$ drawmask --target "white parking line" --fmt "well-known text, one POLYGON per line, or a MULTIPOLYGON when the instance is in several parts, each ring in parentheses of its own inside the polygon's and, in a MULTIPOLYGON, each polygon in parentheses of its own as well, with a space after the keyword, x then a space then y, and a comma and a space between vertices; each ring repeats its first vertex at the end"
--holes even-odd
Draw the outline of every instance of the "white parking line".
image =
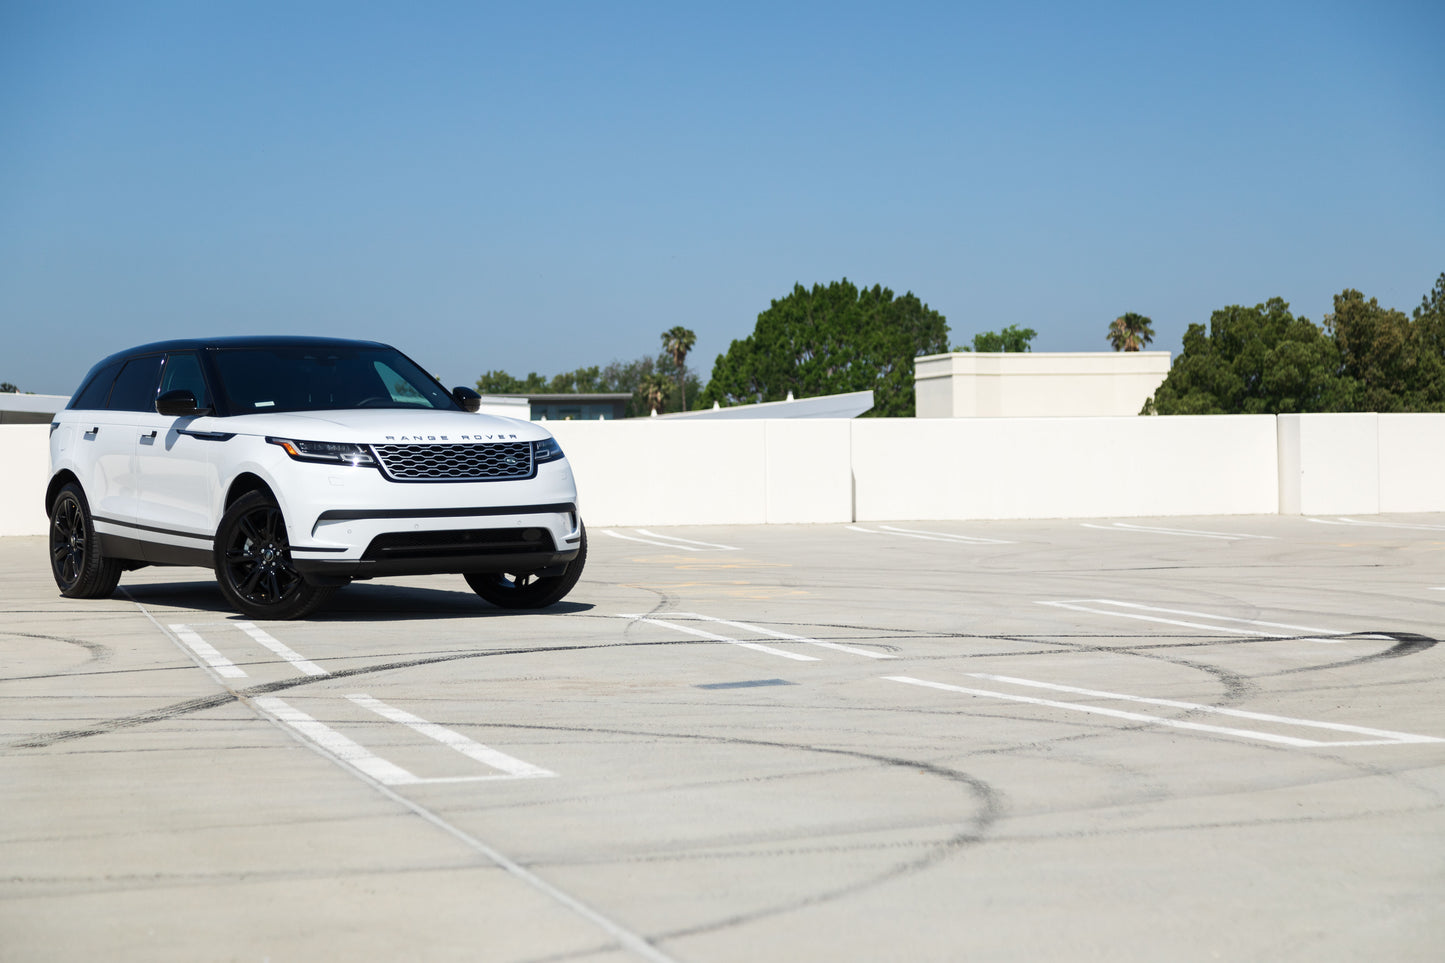
POLYGON ((1116 522, 1109 525, 1104 525, 1089 523, 1081 523, 1081 527, 1099 530, 1119 530, 1145 533, 1174 535, 1184 537, 1208 538, 1222 540, 1232 540, 1255 539, 1274 540, 1275 536, 1241 533, 1227 533, 1140 525, 1120 522, 1116 522))
POLYGON ((694 552, 710 550, 739 551, 737 547, 704 542, 666 535, 660 535, 645 529, 636 529, 637 535, 628 535, 608 528, 604 533, 614 538, 662 547, 694 552))
POLYGON ((307 740, 338 760, 385 785, 391 786, 411 784, 420 781, 412 773, 376 755, 359 744, 305 713, 292 707, 278 697, 261 695, 253 700, 254 704, 277 720, 293 729, 307 740))
POLYGON ((1345 517, 1339 517, 1335 519, 1328 519, 1313 517, 1307 517, 1306 521, 1318 524, 1336 525, 1360 527, 1396 529, 1419 531, 1445 531, 1445 526, 1420 523, 1396 523, 1376 521, 1366 521, 1345 517))
POLYGON ((737 547, 687 539, 676 536, 660 534, 644 529, 637 529, 638 534, 670 543, 678 543, 727 551, 741 551, 737 547))
POLYGON ((221 676, 227 678, 247 678, 247 673, 223 655, 188 626, 184 624, 173 624, 168 627, 178 640, 195 655, 204 661, 221 676))
POLYGON ((1389 640, 1387 636, 1350 634, 1324 629, 1258 620, 1243 619, 1186 610, 1158 607, 1123 601, 1104 599, 1080 599, 1056 601, 1040 601, 1039 604, 1088 613, 1138 620, 1235 635, 1247 635, 1266 638, 1293 638, 1302 632, 1306 637, 1300 640, 1335 644, 1356 639, 1389 640), (1163 617, 1143 613, 1161 613, 1210 620, 1206 623, 1163 617), (1290 630, 1284 633, 1242 628, 1243 625, 1290 630), (1113 608, 1102 609, 1089 606, 1108 606, 1113 608))
POLYGON ((254 698, 255 705, 331 756, 387 786, 475 782, 556 776, 552 772, 521 761, 475 742, 459 734, 384 704, 365 695, 353 695, 349 700, 382 716, 401 723, 491 768, 501 770, 502 774, 448 777, 421 777, 383 758, 336 730, 273 695, 254 698))
POLYGON ((848 530, 866 534, 881 535, 894 535, 900 537, 965 544, 1014 544, 1013 542, 997 539, 948 533, 913 530, 886 525, 879 525, 883 532, 856 525, 847 525, 848 530))
POLYGON ((669 618, 687 619, 705 621, 721 624, 777 638, 809 644, 874 659, 890 659, 894 657, 890 654, 877 652, 843 644, 818 640, 782 632, 754 625, 692 613, 668 612, 669 618))
POLYGON ((722 642, 797 661, 819 661, 816 657, 802 654, 789 652, 760 644, 744 641, 667 621, 646 616, 633 614, 625 614, 617 617, 631 619, 714 641, 722 642))
POLYGON ((461 734, 384 703, 365 694, 351 694, 346 699, 383 717, 402 724, 478 762, 501 771, 514 778, 552 777, 557 774, 476 742, 461 734))
POLYGON ((285 660, 303 674, 317 677, 331 675, 328 671, 311 661, 306 659, 266 632, 250 622, 237 622, 235 626, 247 634, 253 639, 285 660))
POLYGON ((1227 735, 1301 748, 1336 748, 1445 742, 1445 739, 1336 723, 1322 722, 1170 700, 1134 696, 983 673, 966 673, 969 677, 1004 684, 1038 688, 1103 699, 1174 708, 1289 726, 1328 730, 1372 737, 1358 740, 1325 741, 1289 736, 1249 729, 1212 725, 1078 703, 1063 702, 997 691, 971 688, 901 676, 884 677, 890 681, 953 692, 1091 714, 1188 730, 1227 735))
POLYGON ((623 534, 612 530, 604 530, 604 533, 611 537, 636 542, 657 546, 687 551, 701 551, 704 549, 677 544, 670 544, 665 542, 623 534))

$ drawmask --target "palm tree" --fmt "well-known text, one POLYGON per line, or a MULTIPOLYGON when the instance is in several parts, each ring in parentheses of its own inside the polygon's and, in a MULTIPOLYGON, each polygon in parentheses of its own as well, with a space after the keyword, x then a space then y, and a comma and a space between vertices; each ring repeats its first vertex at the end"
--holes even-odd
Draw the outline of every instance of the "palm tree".
POLYGON ((682 326, 675 326, 661 334, 664 351, 670 355, 676 368, 682 403, 681 410, 686 410, 685 377, 686 379, 685 361, 687 354, 696 342, 696 336, 694 332, 682 326))
POLYGON ((659 373, 650 373, 643 376, 639 384, 638 389, 642 396, 646 407, 654 414, 664 405, 666 395, 672 386, 666 376, 659 373))
POLYGON ((1109 327, 1108 339, 1114 350, 1132 352, 1139 351, 1153 340, 1154 336, 1151 319, 1133 312, 1129 312, 1115 319, 1109 327))

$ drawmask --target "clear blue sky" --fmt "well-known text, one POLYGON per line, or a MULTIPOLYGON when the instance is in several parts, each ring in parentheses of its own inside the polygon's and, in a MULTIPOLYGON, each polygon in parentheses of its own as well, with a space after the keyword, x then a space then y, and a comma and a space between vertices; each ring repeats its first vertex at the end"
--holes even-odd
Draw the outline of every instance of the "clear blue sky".
POLYGON ((1153 318, 1157 348, 1178 353, 1184 328, 1219 307, 1280 296, 1317 323, 1346 286, 1409 312, 1445 268, 1445 2, 1271 3, 429 3, 0 0, 0 378, 33 392, 69 394, 93 360, 134 343, 187 334, 312 333, 394 342, 453 385, 492 369, 549 374, 658 352, 660 331, 681 323, 699 336, 691 361, 706 381, 715 358, 793 287, 840 279, 912 292, 947 317, 955 344, 1010 324, 1036 328, 1035 351, 1105 350, 1107 322, 1127 310, 1153 318))

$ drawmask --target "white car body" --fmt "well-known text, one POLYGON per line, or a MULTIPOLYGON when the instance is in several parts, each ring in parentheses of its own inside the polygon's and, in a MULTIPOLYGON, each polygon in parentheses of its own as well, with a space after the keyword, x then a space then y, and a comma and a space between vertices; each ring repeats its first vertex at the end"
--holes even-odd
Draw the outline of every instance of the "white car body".
MULTIPOLYGON (((577 557, 584 536, 573 472, 548 432, 537 424, 461 410, 461 392, 423 386, 435 404, 453 404, 452 410, 367 407, 308 410, 229 410, 217 385, 219 368, 204 353, 278 342, 293 348, 298 341, 280 339, 221 339, 162 343, 119 353, 95 366, 88 380, 122 370, 114 364, 162 355, 161 372, 181 353, 200 358, 216 400, 193 414, 182 415, 90 405, 98 392, 83 387, 52 423, 48 514, 67 483, 79 486, 96 537, 92 550, 128 569, 147 563, 216 566, 222 565, 218 540, 227 511, 246 491, 263 491, 280 508, 292 568, 311 584, 330 585, 379 575, 483 572, 554 575, 577 557), (321 458, 307 454, 317 445, 346 454, 321 458)), ((343 351, 353 342, 316 341, 343 351)), ((52 557, 62 551, 52 535, 52 557)), ((387 347, 356 342, 369 351, 387 347)))

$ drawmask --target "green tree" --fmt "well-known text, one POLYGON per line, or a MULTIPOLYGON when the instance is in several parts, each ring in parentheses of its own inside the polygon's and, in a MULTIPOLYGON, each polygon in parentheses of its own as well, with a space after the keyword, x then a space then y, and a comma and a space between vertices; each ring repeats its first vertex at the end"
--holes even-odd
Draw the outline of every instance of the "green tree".
POLYGON ((19 390, 17 386, 8 382, 0 383, 0 393, 19 393, 19 390))
POLYGON ((477 390, 484 395, 521 395, 543 393, 546 389, 546 383, 542 376, 535 372, 529 373, 526 379, 519 379, 502 370, 485 372, 476 382, 477 390))
MULTIPOLYGON (((615 360, 607 365, 585 367, 546 378, 534 372, 524 379, 513 376, 504 371, 489 371, 476 381, 477 387, 482 394, 523 395, 578 393, 628 393, 632 395, 626 407, 625 418, 649 415, 651 410, 640 388, 648 375, 658 374, 671 382, 679 381, 671 360, 665 353, 657 357, 643 357, 631 362, 615 360)), ((697 393, 700 387, 696 376, 688 371, 683 377, 684 389, 697 393)), ((669 390, 663 400, 663 411, 676 409, 670 407, 678 392, 669 390)))
POLYGON ((981 353, 1019 353, 1032 352, 1030 343, 1038 334, 1033 328, 1020 328, 1016 325, 1010 325, 997 332, 982 332, 974 335, 971 347, 959 346, 955 351, 969 351, 981 353))
POLYGON ((1445 410, 1445 359, 1439 335, 1438 311, 1417 311, 1414 322, 1401 311, 1381 307, 1375 298, 1366 300, 1360 291, 1349 289, 1334 297, 1334 312, 1324 319, 1339 349, 1343 373, 1356 383, 1356 410, 1384 412, 1445 410))
POLYGON ((881 286, 861 290, 845 279, 825 286, 815 284, 810 291, 799 284, 784 298, 772 301, 769 309, 759 314, 753 335, 733 342, 728 351, 718 357, 700 403, 706 407, 714 402, 729 405, 783 400, 789 392, 800 398, 872 389, 874 396, 873 416, 912 416, 914 412, 913 368, 915 356, 947 352, 948 330, 945 318, 909 292, 900 298, 881 286))
POLYGON ((666 400, 673 386, 671 379, 660 373, 654 372, 644 376, 639 386, 639 391, 649 412, 665 410, 666 400))
POLYGON ((675 368, 680 394, 680 409, 686 411, 686 368, 685 363, 687 355, 696 342, 696 333, 682 326, 676 326, 662 333, 661 337, 664 351, 671 359, 675 368))
POLYGON ((1133 312, 1128 312, 1111 322, 1108 333, 1108 340, 1115 351, 1135 352, 1139 351, 1153 341, 1154 335, 1151 319, 1133 312))
POLYGON ((1213 312, 1207 333, 1204 324, 1191 324, 1185 334, 1183 349, 1152 399, 1144 405, 1144 414, 1279 413, 1354 410, 1354 381, 1341 373, 1339 349, 1329 335, 1307 319, 1293 316, 1287 303, 1277 298, 1253 307, 1231 306, 1213 312))

